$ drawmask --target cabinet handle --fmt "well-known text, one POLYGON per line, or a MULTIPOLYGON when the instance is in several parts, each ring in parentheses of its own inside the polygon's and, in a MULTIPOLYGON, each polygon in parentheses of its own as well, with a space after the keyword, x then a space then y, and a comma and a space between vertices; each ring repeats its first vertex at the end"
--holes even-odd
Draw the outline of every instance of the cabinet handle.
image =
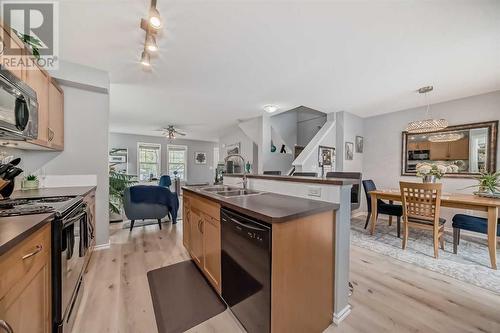
POLYGON ((22 257, 22 261, 23 260, 27 259, 37 254, 42 251, 43 248, 42 245, 37 245, 35 250, 34 251, 27 254, 22 257))
POLYGON ((0 320, 0 328, 2 328, 5 332, 10 333, 14 333, 13 329, 12 328, 6 321, 2 320, 0 320))

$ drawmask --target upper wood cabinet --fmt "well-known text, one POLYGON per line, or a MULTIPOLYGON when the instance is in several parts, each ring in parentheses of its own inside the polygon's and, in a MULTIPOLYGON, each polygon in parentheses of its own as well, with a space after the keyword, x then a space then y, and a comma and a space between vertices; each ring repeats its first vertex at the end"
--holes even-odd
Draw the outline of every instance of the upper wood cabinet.
POLYGON ((51 240, 50 223, 0 257, 0 303, 0 319, 5 321, 12 328, 13 332, 48 333, 52 332, 51 303, 51 240))
POLYGON ((430 150, 430 142, 426 141, 427 142, 412 142, 408 144, 408 149, 409 151, 422 150, 430 150))
POLYGON ((37 140, 33 140, 34 143, 44 146, 48 146, 49 142, 48 140, 49 136, 48 128, 49 126, 49 79, 48 74, 35 66, 28 70, 26 70, 26 83, 37 93, 38 107, 38 136, 37 140))
POLYGON ((5 29, 0 26, 0 39, 2 52, 0 55, 0 64, 7 69, 19 79, 24 81, 26 69, 25 71, 26 52, 24 45, 22 41, 16 36, 14 32, 9 29, 5 29), (15 54, 9 54, 11 53, 17 53, 15 54))
POLYGON ((64 150, 64 94, 62 90, 53 79, 49 82, 48 93, 49 116, 48 129, 48 140, 52 148, 59 150, 64 150))
POLYGON ((432 142, 430 152, 430 160, 465 160, 469 159, 469 140, 466 138, 460 140, 449 142, 432 142))

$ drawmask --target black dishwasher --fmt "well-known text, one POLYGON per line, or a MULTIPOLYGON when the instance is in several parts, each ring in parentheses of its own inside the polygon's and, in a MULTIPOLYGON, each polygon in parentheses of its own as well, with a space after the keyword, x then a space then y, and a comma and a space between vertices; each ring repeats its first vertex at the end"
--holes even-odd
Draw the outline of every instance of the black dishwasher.
POLYGON ((222 288, 222 296, 234 314, 249 333, 265 333, 270 332, 271 300, 271 227, 263 223, 223 208, 221 212, 221 240, 222 288))

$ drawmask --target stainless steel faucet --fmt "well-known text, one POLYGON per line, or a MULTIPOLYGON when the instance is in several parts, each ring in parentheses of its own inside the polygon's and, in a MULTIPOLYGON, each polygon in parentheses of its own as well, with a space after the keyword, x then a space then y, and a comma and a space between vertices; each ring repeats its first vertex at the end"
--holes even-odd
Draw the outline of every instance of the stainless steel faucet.
POLYGON ((246 168, 246 162, 243 156, 239 154, 231 154, 227 156, 226 156, 224 160, 224 164, 227 165, 227 160, 230 158, 235 157, 239 157, 242 161, 243 175, 243 179, 242 183, 243 185, 243 189, 246 190, 247 188, 247 180, 245 166, 246 168))

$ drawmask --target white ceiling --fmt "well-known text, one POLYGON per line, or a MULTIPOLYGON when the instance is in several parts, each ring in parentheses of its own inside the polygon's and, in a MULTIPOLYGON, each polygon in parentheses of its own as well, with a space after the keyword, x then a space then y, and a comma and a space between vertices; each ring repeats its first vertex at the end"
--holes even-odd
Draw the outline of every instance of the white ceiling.
POLYGON ((413 91, 422 86, 432 84, 436 88, 429 98, 432 103, 473 95, 500 89, 500 1, 332 1, 328 2, 294 1, 174 1, 158 0, 158 6, 165 23, 163 34, 159 39, 160 55, 153 60, 153 72, 144 72, 138 62, 145 34, 138 27, 140 18, 146 15, 149 4, 146 0, 64 0, 60 2, 61 22, 61 58, 109 71, 111 78, 111 131, 145 134, 160 134, 154 130, 169 124, 178 125, 190 133, 189 138, 217 139, 221 130, 241 119, 260 115, 264 104, 277 104, 284 110, 303 105, 325 112, 344 110, 365 117, 423 105, 423 100, 413 91))

